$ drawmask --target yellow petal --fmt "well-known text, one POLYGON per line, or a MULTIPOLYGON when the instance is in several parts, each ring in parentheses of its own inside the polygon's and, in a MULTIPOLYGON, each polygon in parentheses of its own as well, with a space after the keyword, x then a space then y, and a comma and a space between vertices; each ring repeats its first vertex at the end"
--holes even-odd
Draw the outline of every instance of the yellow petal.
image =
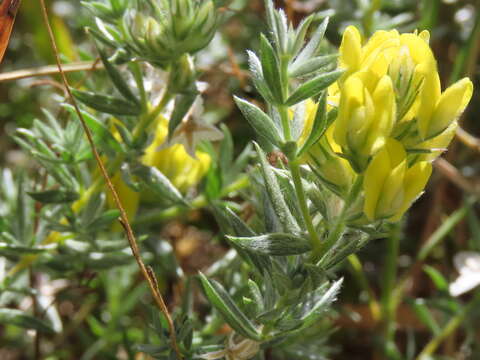
POLYGON ((426 62, 433 66, 436 66, 435 58, 427 42, 422 38, 412 33, 407 33, 400 35, 400 41, 402 45, 408 46, 411 55, 414 62, 417 64, 425 63, 426 62))
POLYGON ((395 213, 402 205, 405 195, 403 186, 406 168, 406 162, 405 159, 391 170, 385 181, 384 186, 377 205, 376 212, 376 217, 388 217, 395 213))
POLYGON ((398 221, 402 216, 408 209, 416 198, 421 194, 425 187, 427 183, 432 171, 432 167, 430 163, 426 162, 419 162, 407 170, 405 177, 404 190, 405 188, 404 200, 402 205, 395 215, 391 219, 391 221, 398 221))
POLYGON ((376 136, 387 137, 390 135, 396 118, 396 105, 394 88, 390 77, 385 75, 380 80, 373 94, 373 100, 375 105, 376 129, 376 136))
POLYGON ((384 148, 388 155, 390 163, 390 165, 392 169, 398 166, 406 157, 406 152, 402 144, 398 141, 392 138, 388 138, 385 143, 385 144, 384 148))
POLYGON ((377 217, 377 208, 380 198, 385 190, 385 184, 391 172, 391 170, 399 166, 405 160, 405 151, 402 146, 398 141, 388 138, 383 148, 375 155, 365 171, 363 186, 365 194, 364 211, 368 219, 374 221, 377 217))
POLYGON ((439 133, 446 129, 450 124, 460 116, 468 104, 472 96, 473 90, 473 83, 467 78, 463 78, 445 90, 440 97, 432 118, 428 133, 427 135, 431 136, 439 133))
POLYGON ((340 66, 346 67, 353 71, 359 67, 361 59, 361 36, 357 28, 353 26, 348 26, 345 30, 343 35, 342 42, 339 49, 340 57, 340 66))
POLYGON ((430 36, 430 34, 428 30, 424 30, 422 31, 417 35, 420 37, 420 38, 428 44, 429 44, 430 36))
POLYGON ((454 137, 458 126, 458 124, 455 120, 450 126, 439 135, 433 138, 423 142, 417 146, 420 149, 440 149, 429 154, 423 154, 419 156, 419 161, 432 161, 443 153, 445 151, 442 149, 446 149, 454 137))
POLYGON ((334 136, 335 141, 341 146, 346 146, 346 137, 349 130, 351 115, 357 108, 363 104, 363 95, 364 93, 362 81, 356 76, 352 76, 347 79, 343 85, 339 108, 339 113, 336 122, 334 136))
POLYGON ((422 74, 424 80, 419 100, 420 100, 418 107, 417 118, 417 123, 420 135, 423 139, 427 138, 430 133, 429 129, 431 124, 432 116, 440 97, 440 80, 437 72, 428 63, 424 63, 417 66, 416 71, 417 74, 422 74))

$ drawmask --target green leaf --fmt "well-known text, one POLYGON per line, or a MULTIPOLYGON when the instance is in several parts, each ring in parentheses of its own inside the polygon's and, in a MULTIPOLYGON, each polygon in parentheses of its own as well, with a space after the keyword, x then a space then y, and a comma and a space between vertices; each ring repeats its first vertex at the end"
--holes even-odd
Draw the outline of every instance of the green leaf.
POLYGON ((265 311, 264 310, 264 302, 262 294, 260 289, 256 282, 250 279, 248 279, 247 283, 251 294, 255 304, 256 304, 256 309, 257 313, 265 311))
POLYGON ((257 144, 255 146, 260 160, 263 177, 267 191, 269 197, 276 214, 279 220, 282 224, 286 233, 299 233, 300 231, 299 227, 295 219, 292 215, 286 203, 276 177, 271 167, 268 163, 263 152, 257 144))
MULTIPOLYGON (((315 144, 324 134, 335 118, 327 116, 326 103, 327 97, 327 93, 324 91, 320 97, 312 129, 309 136, 302 147, 299 151, 297 156, 300 157, 304 153, 309 150, 311 146, 315 144)), ((329 112, 335 111, 334 109, 329 112)))
POLYGON ((262 67, 263 76, 274 98, 276 104, 283 104, 284 100, 282 90, 281 76, 280 75, 279 64, 274 52, 274 50, 267 38, 261 33, 260 42, 260 59, 262 67))
POLYGON ((212 164, 209 169, 206 175, 205 180, 205 194, 208 200, 212 200, 217 199, 221 197, 222 185, 222 174, 220 170, 216 165, 217 164, 212 164))
POLYGON ((448 282, 442 274, 436 269, 428 265, 423 265, 423 269, 431 279, 435 285, 438 290, 443 291, 448 291, 448 282))
POLYGON ((41 203, 69 203, 75 201, 79 198, 79 194, 73 191, 63 190, 46 190, 48 191, 36 192, 27 192, 33 199, 41 203))
POLYGON ((281 146, 282 138, 279 132, 272 119, 256 106, 243 99, 234 96, 234 100, 244 116, 257 133, 258 134, 264 137, 273 144, 277 146, 281 146))
POLYGON ((119 210, 115 209, 111 209, 106 211, 98 217, 97 217, 88 225, 89 231, 93 232, 96 231, 103 229, 111 224, 111 223, 119 218, 120 214, 119 210))
POLYGON ((132 101, 138 106, 140 106, 140 102, 138 98, 134 94, 124 79, 124 78, 113 64, 111 63, 103 50, 97 47, 100 57, 109 76, 117 90, 124 96, 127 101, 132 101))
POLYGON ((343 277, 341 279, 333 283, 330 287, 325 293, 312 307, 302 318, 303 322, 304 320, 303 328, 307 328, 316 322, 322 315, 322 310, 323 310, 336 300, 337 295, 343 282, 343 277))
POLYGON ((209 280, 205 275, 200 272, 199 275, 202 286, 206 295, 213 307, 215 307, 220 313, 226 322, 239 334, 247 338, 259 341, 261 340, 261 335, 257 330, 254 325, 238 307, 230 296, 223 287, 223 286, 214 280, 209 280))
POLYGON ((318 27, 309 42, 296 58, 293 65, 296 66, 303 64, 306 61, 310 59, 315 56, 319 46, 324 36, 327 26, 328 26, 329 18, 327 17, 318 27))
POLYGON ((438 335, 441 331, 440 327, 426 304, 424 299, 415 299, 412 304, 413 309, 420 321, 426 325, 434 335, 438 335))
POLYGON ((170 181, 164 174, 160 172, 157 168, 147 166, 139 165, 132 168, 132 174, 138 177, 142 180, 144 185, 155 194, 161 197, 163 197, 175 203, 187 205, 182 195, 179 191, 170 181))
POLYGON ((305 253, 311 250, 311 245, 307 239, 284 233, 272 233, 253 237, 241 237, 227 236, 228 240, 233 242, 240 247, 251 251, 257 253, 274 256, 280 256, 297 255, 305 253))
POLYGON ((223 124, 221 126, 224 136, 220 144, 219 155, 219 161, 220 169, 222 170, 222 174, 224 178, 228 176, 229 172, 232 170, 233 160, 234 146, 232 136, 227 126, 223 124))
MULTIPOLYGON (((81 114, 87 125, 90 129, 92 133, 96 144, 104 144, 114 152, 123 153, 124 151, 122 147, 112 134, 105 124, 92 115, 85 111, 81 110, 81 114)), ((76 118, 79 118, 73 106, 64 103, 64 107, 76 118)))
POLYGON ((295 55, 299 52, 301 48, 304 44, 305 37, 310 26, 315 17, 315 14, 312 14, 302 20, 296 29, 295 40, 292 50, 292 54, 295 55))
POLYGON ((117 98, 110 96, 98 94, 90 92, 83 91, 72 89, 72 93, 75 97, 77 99, 86 105, 98 111, 106 113, 115 115, 136 116, 140 114, 140 109, 138 105, 133 102, 127 101, 117 98))
POLYGON ((289 66, 289 75, 292 77, 299 77, 308 75, 313 73, 317 71, 323 67, 333 62, 337 59, 338 55, 327 55, 323 56, 315 57, 304 62, 300 64, 295 63, 289 66))
POLYGON ((333 83, 343 74, 344 70, 342 69, 330 72, 321 74, 299 86, 291 95, 286 102, 286 105, 292 106, 302 101, 312 97, 316 96, 323 90, 333 83))
POLYGON ((32 247, 1 242, 0 243, 0 255, 8 257, 15 257, 32 254, 38 254, 50 250, 55 249, 57 245, 55 244, 32 246, 32 247))
POLYGON ((247 52, 249 59, 249 67, 253 82, 256 88, 260 94, 267 102, 271 103, 275 102, 272 94, 264 78, 263 73, 262 67, 261 63, 256 54, 251 51, 247 50, 247 52))
POLYGON ((33 329, 46 334, 51 334, 55 332, 48 324, 41 320, 32 316, 25 312, 20 310, 3 308, 4 309, 0 309, 0 323, 13 325, 28 329, 33 329))

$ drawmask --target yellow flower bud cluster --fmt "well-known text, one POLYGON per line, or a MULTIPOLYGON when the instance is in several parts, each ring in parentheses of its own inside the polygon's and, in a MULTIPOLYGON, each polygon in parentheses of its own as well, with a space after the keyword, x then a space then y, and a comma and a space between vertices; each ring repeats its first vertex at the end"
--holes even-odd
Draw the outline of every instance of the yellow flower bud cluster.
MULTIPOLYGON (((140 160, 143 165, 155 167, 163 173, 179 191, 184 192, 198 184, 210 167, 211 161, 211 157, 207 153, 200 151, 195 151, 196 158, 192 158, 186 151, 183 145, 179 144, 175 144, 167 147, 159 149, 166 139, 168 132, 168 120, 160 115, 153 126, 155 133, 152 143, 148 146, 140 160)), ((112 179, 122 201, 129 218, 133 217, 137 211, 141 197, 148 201, 148 194, 141 194, 131 189, 122 179, 118 172, 112 179)), ((109 205, 114 206, 113 199, 108 198, 109 205)))
POLYGON ((377 31, 364 45, 358 29, 350 25, 345 31, 339 51, 339 67, 346 69, 343 75, 329 90, 328 104, 337 108, 339 114, 324 136, 310 151, 310 157, 317 172, 338 190, 337 194, 344 196, 357 176, 363 176, 363 213, 369 221, 384 219, 396 222, 422 192, 431 173, 431 161, 441 153, 438 149, 447 147, 454 135, 458 119, 470 100, 473 90, 472 82, 467 78, 462 79, 449 87, 442 93, 435 59, 429 45, 429 35, 428 31, 400 34, 396 31, 377 31))

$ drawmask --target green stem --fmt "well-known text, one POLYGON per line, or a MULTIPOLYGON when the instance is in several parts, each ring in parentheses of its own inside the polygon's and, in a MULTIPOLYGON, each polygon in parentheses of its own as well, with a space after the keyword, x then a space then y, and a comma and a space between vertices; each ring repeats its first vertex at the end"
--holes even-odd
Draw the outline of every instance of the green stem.
POLYGON ((445 220, 443 222, 441 226, 431 235, 418 252, 414 263, 410 267, 411 270, 405 273, 401 278, 394 290, 394 299, 396 307, 402 302, 403 295, 413 271, 421 266, 421 264, 428 256, 435 247, 442 241, 443 241, 459 222, 463 220, 467 214, 469 208, 474 201, 474 198, 469 198, 464 206, 453 213, 445 220))
POLYGON ((277 108, 280 115, 283 130, 285 141, 287 141, 287 142, 292 140, 291 136, 290 123, 288 116, 288 106, 286 106, 282 105, 277 108))
MULTIPOLYGON (((321 247, 321 242, 314 226, 312 218, 309 211, 301 176, 299 163, 292 154, 289 154, 289 166, 296 194, 302 215, 308 231, 313 251, 314 253, 321 247)), ((288 114, 288 106, 279 106, 278 109, 281 119, 284 137, 287 142, 292 140, 288 114)))
POLYGON ((374 26, 374 17, 376 12, 380 9, 381 1, 379 0, 373 0, 369 2, 369 5, 366 10, 365 10, 362 21, 365 34, 367 38, 371 36, 373 34, 374 26))
POLYGON ((309 234, 312 247, 313 253, 316 253, 322 246, 320 239, 313 224, 312 218, 309 211, 305 194, 303 187, 302 182, 300 171, 300 167, 297 161, 295 160, 289 162, 289 166, 294 184, 295 189, 301 212, 309 234))
POLYGON ((142 106, 142 110, 145 114, 148 110, 148 100, 144 85, 142 73, 138 62, 133 62, 131 63, 130 64, 130 68, 135 80, 140 96, 140 101, 142 106))
MULTIPOLYGON (((204 195, 200 195, 192 200, 189 207, 181 206, 176 205, 165 209, 140 216, 133 220, 133 225, 142 225, 160 222, 177 217, 189 211, 203 208, 208 205, 208 199, 204 195)), ((234 192, 245 188, 249 186, 249 179, 246 175, 241 177, 234 182, 224 188, 221 192, 220 197, 225 197, 234 192)))
POLYGON ((346 219, 350 206, 354 203, 357 198, 363 182, 363 176, 358 176, 353 185, 350 192, 345 200, 341 211, 339 215, 337 216, 333 225, 329 227, 329 234, 327 238, 318 249, 312 253, 311 259, 313 263, 316 263, 322 259, 322 258, 331 248, 342 236, 347 226, 346 219))
POLYGON ((385 260, 385 265, 383 281, 382 297, 381 301, 383 329, 384 331, 384 339, 385 353, 390 348, 394 341, 395 331, 395 322, 396 304, 394 295, 394 291, 397 274, 397 265, 399 253, 400 231, 400 225, 397 223, 391 225, 390 235, 387 240, 387 252, 385 260))
POLYGON ((360 260, 356 254, 352 254, 347 257, 349 262, 352 275, 355 277, 360 287, 367 293, 368 297, 368 302, 372 318, 376 323, 380 317, 380 308, 375 293, 370 285, 360 260))

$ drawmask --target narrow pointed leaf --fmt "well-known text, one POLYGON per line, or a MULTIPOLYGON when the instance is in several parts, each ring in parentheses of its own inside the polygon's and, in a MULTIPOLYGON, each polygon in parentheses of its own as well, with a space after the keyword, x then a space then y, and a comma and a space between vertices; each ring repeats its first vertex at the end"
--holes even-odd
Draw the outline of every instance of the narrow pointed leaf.
MULTIPOLYGON (((94 139, 95 144, 104 144, 113 151, 120 153, 124 152, 123 148, 105 124, 101 121, 89 113, 85 111, 81 111, 83 118, 88 126, 92 132, 94 139)), ((73 115, 71 116, 77 117, 75 109, 70 104, 65 104, 64 107, 73 115)))
POLYGON ((258 341, 261 341, 261 335, 257 330, 254 325, 238 307, 230 296, 223 287, 223 286, 214 280, 211 280, 201 273, 199 273, 200 280, 204 291, 211 304, 218 310, 228 324, 238 333, 244 337, 258 341))
POLYGON ((41 320, 32 316, 25 312, 20 310, 4 308, 0 310, 0 324, 8 324, 17 326, 28 329, 33 329, 46 334, 51 334, 55 332, 48 324, 41 320))
POLYGON ((168 139, 171 139, 176 128, 181 122, 188 112, 194 103, 198 93, 191 92, 191 93, 180 94, 175 97, 175 105, 174 110, 168 124, 168 139))
POLYGON ((103 64, 109 76, 117 90, 124 96, 127 101, 133 101, 137 106, 141 105, 139 100, 132 91, 118 70, 109 60, 105 53, 102 49, 98 48, 98 51, 103 64))
POLYGON ((63 203, 67 203, 75 201, 79 198, 79 194, 73 191, 65 190, 46 190, 48 191, 34 192, 27 192, 32 198, 39 202, 44 203, 52 203, 50 204, 58 203, 56 204, 63 203))
POLYGON ((143 181, 143 185, 151 191, 158 196, 165 198, 175 203, 186 204, 186 203, 182 195, 179 191, 162 172, 160 172, 157 168, 153 167, 139 165, 132 169, 132 174, 138 177, 143 181))
POLYGON ((263 76, 277 104, 282 104, 284 100, 283 97, 282 90, 281 77, 279 68, 279 64, 274 52, 273 48, 265 36, 262 33, 260 41, 260 59, 262 67, 263 76))
POLYGON ((337 59, 338 55, 324 55, 326 56, 321 56, 310 59, 300 64, 295 64, 297 63, 292 64, 289 68, 289 75, 293 77, 298 77, 305 76, 317 71, 323 67, 333 62, 337 59))
POLYGON ((329 20, 328 16, 318 27, 314 34, 303 50, 300 53, 295 60, 293 64, 301 64, 310 58, 314 57, 323 38, 328 24, 329 20))
POLYGON ((263 152, 257 144, 255 144, 259 157, 261 165, 262 173, 269 198, 278 217, 284 228, 284 231, 290 233, 298 233, 300 229, 295 219, 292 215, 287 205, 275 175, 267 161, 263 152))
POLYGON ((77 99, 86 105, 98 111, 110 114, 116 115, 135 116, 140 114, 140 108, 135 103, 120 99, 115 97, 104 95, 83 91, 72 89, 72 92, 76 99, 77 99))
MULTIPOLYGON (((311 146, 315 144, 324 134, 333 121, 335 117, 327 115, 326 105, 326 101, 327 95, 325 91, 321 96, 319 100, 318 106, 313 125, 309 136, 300 150, 297 156, 301 156, 305 152, 309 150, 311 146)), ((335 111, 334 109, 330 112, 335 111)))
POLYGON ((318 76, 304 83, 297 88, 291 95, 286 102, 287 105, 290 106, 294 105, 302 101, 315 96, 325 89, 337 80, 342 74, 345 70, 336 70, 331 72, 318 75, 318 76))
POLYGON ((282 138, 277 127, 275 125, 272 119, 260 109, 256 106, 244 100, 237 97, 234 97, 236 103, 239 108, 244 116, 257 133, 262 136, 269 140, 273 144, 278 146, 282 143, 282 138))
POLYGON ((305 253, 311 250, 311 246, 309 241, 303 238, 285 233, 273 233, 252 237, 239 237, 227 236, 228 240, 236 244, 240 247, 251 251, 257 253, 274 256, 280 256, 297 255, 305 253))

